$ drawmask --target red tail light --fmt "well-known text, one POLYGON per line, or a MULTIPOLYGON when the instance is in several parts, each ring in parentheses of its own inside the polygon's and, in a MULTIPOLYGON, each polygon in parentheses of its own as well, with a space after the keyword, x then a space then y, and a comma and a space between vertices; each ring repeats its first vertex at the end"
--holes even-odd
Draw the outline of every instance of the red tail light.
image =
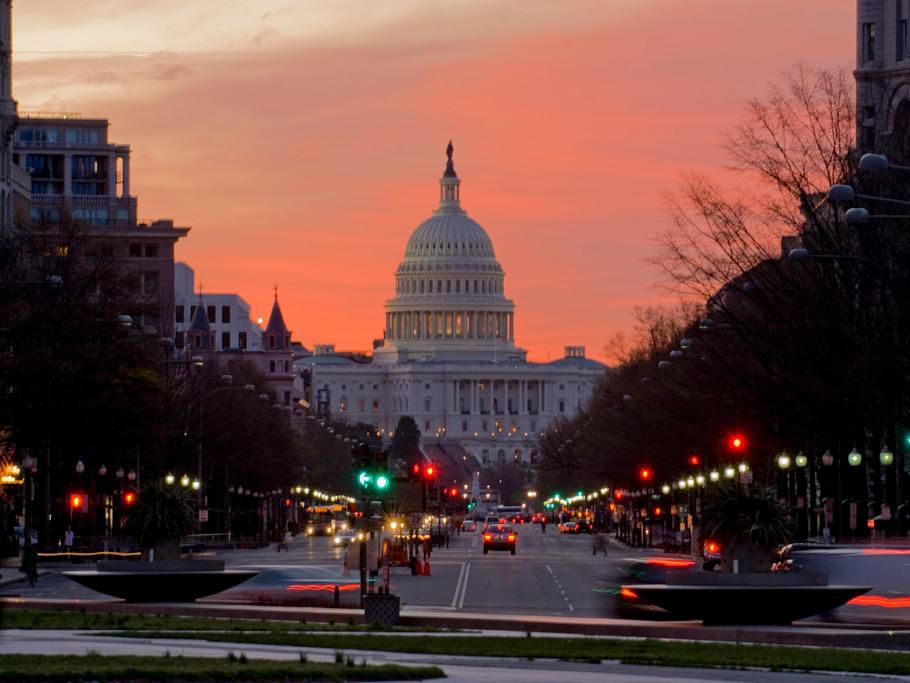
POLYGON ((484 539, 485 541, 489 541, 492 540, 492 535, 490 534, 484 534, 484 539))
POLYGON ((510 542, 514 542, 516 537, 513 535, 508 535, 507 540, 510 542))
POLYGON ((620 596, 630 599, 638 599, 639 597, 637 593, 628 588, 622 587, 620 591, 620 596))

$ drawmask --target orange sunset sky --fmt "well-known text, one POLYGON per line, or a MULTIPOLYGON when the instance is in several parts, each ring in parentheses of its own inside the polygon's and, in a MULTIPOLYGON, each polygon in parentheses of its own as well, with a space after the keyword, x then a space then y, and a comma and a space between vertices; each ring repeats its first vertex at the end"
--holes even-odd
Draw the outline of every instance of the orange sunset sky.
POLYGON ((669 227, 660 199, 686 169, 719 174, 725 161, 719 147, 724 132, 740 119, 744 99, 761 94, 792 64, 853 67, 855 0, 78 0, 17 0, 14 4, 14 94, 22 111, 80 112, 83 117, 109 117, 111 140, 132 145, 131 190, 138 196, 140 217, 170 217, 193 230, 177 247, 177 258, 190 264, 208 292, 237 292, 250 303, 254 317, 267 316, 276 282, 287 323, 303 344, 334 342, 339 349, 366 349, 382 333, 384 300, 393 295, 393 276, 409 234, 435 207, 447 140, 453 139, 464 208, 487 229, 506 274, 506 294, 516 301, 516 338, 535 361, 560 357, 565 344, 583 344, 601 360, 608 335, 632 327, 632 307, 672 300, 656 286, 660 275, 643 261, 655 251, 654 237, 669 227))

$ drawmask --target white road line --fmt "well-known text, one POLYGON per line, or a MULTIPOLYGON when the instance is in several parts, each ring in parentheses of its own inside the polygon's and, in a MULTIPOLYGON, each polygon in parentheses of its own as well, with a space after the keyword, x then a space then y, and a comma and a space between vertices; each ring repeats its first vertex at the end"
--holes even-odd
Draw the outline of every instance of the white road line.
POLYGON ((461 595, 458 602, 457 606, 459 610, 463 608, 465 600, 468 583, 470 572, 471 564, 467 562, 461 589, 461 595))
POLYGON ((453 598, 451 605, 452 609, 456 608, 462 583, 465 573, 467 565, 468 564, 462 561, 459 575, 457 580, 453 598))

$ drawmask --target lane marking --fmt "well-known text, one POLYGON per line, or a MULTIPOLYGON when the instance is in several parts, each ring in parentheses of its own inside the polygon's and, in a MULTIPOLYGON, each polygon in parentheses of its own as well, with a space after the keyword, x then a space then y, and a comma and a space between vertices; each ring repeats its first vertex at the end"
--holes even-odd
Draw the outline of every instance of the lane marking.
POLYGON ((465 574, 467 563, 462 561, 459 575, 457 580, 451 605, 453 609, 456 607, 462 583, 465 574))
POLYGON ((569 600, 565 590, 563 588, 550 565, 546 563, 545 567, 550 574, 559 589, 566 604, 570 612, 574 612, 574 607, 569 600))
POLYGON ((468 583, 470 572, 471 564, 467 563, 464 575, 464 579, 462 583, 461 591, 461 595, 457 606, 460 611, 463 608, 465 600, 468 583))

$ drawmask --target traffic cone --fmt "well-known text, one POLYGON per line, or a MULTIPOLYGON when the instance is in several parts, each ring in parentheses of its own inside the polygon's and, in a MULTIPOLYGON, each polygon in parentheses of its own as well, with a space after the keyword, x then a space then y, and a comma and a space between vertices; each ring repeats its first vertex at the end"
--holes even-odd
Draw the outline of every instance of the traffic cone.
POLYGON ((416 575, 421 576, 424 574, 423 568, 423 564, 419 558, 417 558, 416 561, 416 575))
POLYGON ((430 563, 427 559, 424 563, 424 576, 431 576, 430 563))

